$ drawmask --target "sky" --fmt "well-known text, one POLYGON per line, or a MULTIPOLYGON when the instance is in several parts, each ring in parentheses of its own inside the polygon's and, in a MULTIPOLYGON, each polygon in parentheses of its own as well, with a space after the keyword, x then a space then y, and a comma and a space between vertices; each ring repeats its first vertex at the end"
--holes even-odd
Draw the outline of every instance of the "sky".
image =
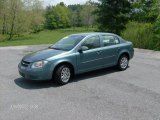
MULTIPOLYGON (((44 6, 52 5, 56 5, 58 3, 63 2, 67 5, 74 4, 83 4, 87 1, 89 0, 43 0, 44 6)), ((91 0, 96 2, 99 0, 91 0)))

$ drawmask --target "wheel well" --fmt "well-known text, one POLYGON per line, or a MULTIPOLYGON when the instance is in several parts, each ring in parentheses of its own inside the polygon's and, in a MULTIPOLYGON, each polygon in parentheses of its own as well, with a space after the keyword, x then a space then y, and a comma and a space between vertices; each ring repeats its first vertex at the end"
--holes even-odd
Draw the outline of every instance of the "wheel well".
POLYGON ((60 66, 65 65, 69 66, 71 70, 73 77, 75 73, 74 68, 72 64, 68 62, 61 62, 63 63, 59 63, 58 66, 57 64, 53 72, 53 76, 54 75, 56 71, 60 66))
POLYGON ((130 57, 128 53, 126 52, 122 53, 120 56, 121 58, 122 55, 126 55, 130 61, 130 57))

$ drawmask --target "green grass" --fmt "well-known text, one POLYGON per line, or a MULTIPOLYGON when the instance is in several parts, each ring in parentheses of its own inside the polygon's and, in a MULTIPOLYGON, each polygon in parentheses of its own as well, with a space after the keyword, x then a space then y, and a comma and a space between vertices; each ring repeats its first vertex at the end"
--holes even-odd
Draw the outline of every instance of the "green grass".
POLYGON ((0 45, 2 47, 7 46, 11 46, 28 45, 33 45, 48 44, 52 44, 59 40, 60 39, 68 35, 76 33, 87 32, 92 32, 96 29, 91 28, 88 30, 87 30, 84 28, 69 28, 67 29, 63 29, 55 30, 49 31, 51 30, 45 30, 41 32, 34 34, 35 33, 29 34, 24 34, 20 36, 15 36, 12 41, 2 40, 1 38, 5 39, 4 38, 4 36, 0 37, 0 45))

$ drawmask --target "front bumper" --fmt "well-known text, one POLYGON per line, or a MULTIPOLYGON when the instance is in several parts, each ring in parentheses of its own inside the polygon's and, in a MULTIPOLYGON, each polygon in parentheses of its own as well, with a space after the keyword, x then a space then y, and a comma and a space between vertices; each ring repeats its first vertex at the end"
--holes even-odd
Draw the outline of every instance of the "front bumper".
POLYGON ((36 81, 41 80, 51 80, 52 79, 52 75, 49 68, 47 66, 43 68, 36 69, 32 69, 30 66, 26 67, 22 66, 21 63, 18 65, 18 70, 20 75, 26 79, 29 80, 38 80, 36 81))

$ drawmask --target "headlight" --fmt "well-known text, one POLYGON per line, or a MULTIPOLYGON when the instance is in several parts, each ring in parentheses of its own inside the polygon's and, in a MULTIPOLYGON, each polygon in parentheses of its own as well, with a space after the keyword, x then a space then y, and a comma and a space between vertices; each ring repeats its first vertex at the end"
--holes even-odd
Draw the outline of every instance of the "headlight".
POLYGON ((33 63, 31 67, 32 68, 41 68, 45 66, 48 62, 49 61, 38 61, 34 63, 33 63))

